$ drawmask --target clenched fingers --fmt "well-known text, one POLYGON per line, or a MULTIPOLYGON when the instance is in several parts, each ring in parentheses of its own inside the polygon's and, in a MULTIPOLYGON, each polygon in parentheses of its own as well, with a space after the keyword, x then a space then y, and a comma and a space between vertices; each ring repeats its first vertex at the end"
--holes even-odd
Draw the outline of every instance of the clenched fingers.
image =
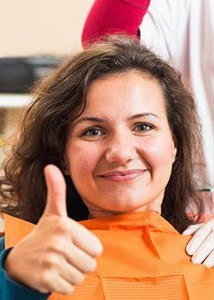
POLYGON ((73 292, 75 288, 75 287, 63 278, 62 277, 58 272, 56 269, 55 271, 48 272, 50 271, 43 272, 40 279, 40 286, 38 289, 40 292, 45 293, 52 292, 56 292, 65 294, 69 294, 73 292))
POLYGON ((82 283, 85 277, 85 275, 80 271, 72 265, 70 264, 65 260, 63 260, 60 265, 59 269, 59 273, 63 279, 64 279, 69 283, 73 285, 77 285, 82 283))
POLYGON ((86 273, 92 272, 95 270, 96 266, 96 259, 92 257, 87 253, 78 247, 73 244, 70 244, 68 248, 66 250, 66 256, 65 256, 68 262, 69 263, 76 268, 81 272, 86 273))
POLYGON ((73 222, 72 227, 72 240, 75 245, 79 248, 81 249, 89 255, 93 257, 100 256, 103 250, 103 247, 99 239, 91 232, 86 228, 78 223, 72 220, 71 221, 73 222))

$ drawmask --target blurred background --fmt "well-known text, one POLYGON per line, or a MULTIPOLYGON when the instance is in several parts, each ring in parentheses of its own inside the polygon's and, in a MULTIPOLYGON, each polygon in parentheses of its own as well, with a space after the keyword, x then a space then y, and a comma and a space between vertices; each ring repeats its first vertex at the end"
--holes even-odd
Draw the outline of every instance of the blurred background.
POLYGON ((12 0, 0 0, 0 99, 0 173, 3 160, 5 156, 3 147, 5 143, 14 133, 17 129, 21 116, 27 105, 31 100, 29 96, 26 92, 27 88, 22 90, 24 83, 30 84, 31 81, 46 74, 69 52, 77 50, 81 48, 81 32, 87 14, 92 4, 93 0, 23 0, 16 1, 12 0))

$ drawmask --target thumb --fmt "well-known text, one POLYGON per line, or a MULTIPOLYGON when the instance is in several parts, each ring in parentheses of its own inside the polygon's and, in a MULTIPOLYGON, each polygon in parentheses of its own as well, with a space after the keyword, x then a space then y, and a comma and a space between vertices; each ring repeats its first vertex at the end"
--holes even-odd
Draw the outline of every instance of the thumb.
POLYGON ((66 185, 65 180, 59 168, 54 165, 49 164, 44 168, 45 182, 46 180, 47 190, 47 200, 45 209, 44 214, 46 215, 50 215, 67 216, 66 199, 66 185))

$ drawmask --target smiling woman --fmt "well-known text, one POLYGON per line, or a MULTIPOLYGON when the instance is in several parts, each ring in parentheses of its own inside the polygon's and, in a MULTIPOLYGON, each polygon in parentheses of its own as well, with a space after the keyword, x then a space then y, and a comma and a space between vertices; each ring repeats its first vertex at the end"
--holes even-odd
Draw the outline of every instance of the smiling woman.
MULTIPOLYGON (((1 282, 0 296, 7 292, 7 300, 19 293, 23 299, 46 299, 49 292, 72 293, 69 298, 53 294, 50 299, 124 299, 153 299, 213 299, 214 272, 203 265, 195 266, 185 251, 190 237, 179 235, 184 229, 202 219, 204 210, 203 203, 197 193, 197 181, 203 176, 202 167, 197 164, 197 157, 202 157, 200 127, 193 97, 183 85, 179 74, 137 41, 123 36, 111 37, 74 55, 34 90, 35 101, 29 108, 23 121, 20 137, 5 165, 5 177, 1 179, 2 210, 5 214, 5 238, 6 250, 2 250, 0 273, 1 282), (186 210, 193 207, 195 217, 191 217, 186 210), (95 260, 104 249, 103 255, 95 260)), ((197 262, 212 267, 214 254, 211 225, 207 223, 202 229, 204 240, 198 239, 191 244, 191 256, 195 253, 192 249, 196 249, 197 262)))
POLYGON ((163 200, 165 188, 169 180, 174 160, 177 152, 167 118, 164 95, 162 89, 157 81, 137 70, 130 70, 123 73, 115 74, 110 77, 97 80, 92 83, 88 91, 86 107, 81 115, 74 123, 68 136, 66 151, 66 165, 70 176, 81 198, 89 210, 91 218, 127 212, 139 212, 151 210, 161 213, 161 205, 163 200))

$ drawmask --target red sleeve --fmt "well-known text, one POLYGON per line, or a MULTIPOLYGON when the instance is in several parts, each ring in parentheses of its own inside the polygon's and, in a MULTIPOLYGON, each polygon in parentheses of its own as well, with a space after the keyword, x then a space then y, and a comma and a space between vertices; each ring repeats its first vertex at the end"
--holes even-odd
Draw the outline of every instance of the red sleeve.
POLYGON ((89 13, 85 22, 82 34, 82 44, 85 45, 106 35, 106 34, 121 33, 125 33, 130 35, 137 36, 138 34, 138 29, 147 10, 151 0, 95 0, 95 1, 89 12, 89 13))

